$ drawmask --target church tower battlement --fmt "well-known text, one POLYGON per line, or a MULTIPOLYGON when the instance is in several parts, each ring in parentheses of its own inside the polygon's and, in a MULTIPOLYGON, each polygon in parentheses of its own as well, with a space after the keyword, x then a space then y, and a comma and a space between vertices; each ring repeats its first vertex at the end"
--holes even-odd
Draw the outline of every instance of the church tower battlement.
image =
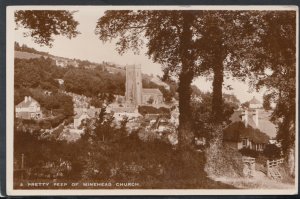
POLYGON ((142 82, 141 65, 127 65, 126 68, 126 92, 125 94, 126 102, 129 106, 130 105, 136 106, 142 104, 142 82))

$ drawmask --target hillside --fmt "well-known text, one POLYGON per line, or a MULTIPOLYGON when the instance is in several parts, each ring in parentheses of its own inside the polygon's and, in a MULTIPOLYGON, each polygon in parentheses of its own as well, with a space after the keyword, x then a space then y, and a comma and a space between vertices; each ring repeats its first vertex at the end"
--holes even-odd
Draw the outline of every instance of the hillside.
MULTIPOLYGON (((17 87, 23 87, 24 84, 30 88, 40 87, 44 89, 55 90, 60 88, 56 83, 57 79, 63 79, 65 83, 63 86, 66 91, 81 95, 92 97, 98 97, 100 93, 108 93, 120 95, 125 95, 125 66, 117 66, 116 64, 108 62, 96 63, 85 60, 73 59, 52 55, 47 52, 42 52, 24 45, 21 46, 17 43, 15 43, 15 59, 24 61, 16 61, 16 77, 23 81, 16 80, 17 87), (26 78, 21 76, 25 73, 29 75, 26 78), (49 75, 49 71, 53 71, 50 76, 49 75), (30 59, 39 59, 34 61, 30 59)), ((173 82, 166 83, 161 81, 159 77, 151 75, 143 74, 143 87, 148 88, 159 88, 163 94, 166 101, 170 101, 176 95, 177 84, 173 82)))
POLYGON ((15 58, 22 59, 31 59, 44 57, 46 58, 48 57, 40 54, 39 54, 27 52, 21 51, 16 51, 15 49, 14 54, 15 58))
POLYGON ((66 67, 70 66, 83 68, 90 69, 100 68, 109 72, 110 73, 120 73, 125 74, 125 70, 124 67, 118 67, 113 63, 106 62, 104 61, 101 63, 97 63, 86 60, 75 59, 72 59, 64 57, 52 55, 47 52, 45 52, 39 51, 33 48, 23 45, 21 46, 19 43, 15 42, 14 50, 15 50, 14 54, 15 58, 20 59, 31 59, 44 57, 45 58, 50 58, 55 61, 55 65, 62 67, 66 67))

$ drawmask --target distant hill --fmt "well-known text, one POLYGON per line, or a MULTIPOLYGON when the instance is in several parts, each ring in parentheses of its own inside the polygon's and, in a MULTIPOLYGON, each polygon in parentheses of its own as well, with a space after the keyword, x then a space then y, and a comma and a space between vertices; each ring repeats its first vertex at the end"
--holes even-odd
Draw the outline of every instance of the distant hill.
POLYGON ((14 54, 15 58, 24 59, 30 59, 39 58, 43 56, 44 57, 46 58, 49 57, 44 55, 38 54, 27 52, 19 51, 15 51, 14 54))
POLYGON ((118 73, 125 74, 125 69, 124 67, 116 66, 115 64, 107 62, 97 63, 92 62, 87 60, 73 59, 57 56, 52 55, 47 52, 43 52, 27 46, 25 45, 20 46, 20 44, 16 42, 15 43, 15 58, 24 59, 31 59, 44 57, 45 58, 50 58, 54 60, 56 65, 61 67, 65 67, 70 66, 83 68, 90 69, 94 69, 97 67, 101 68, 106 71, 110 73, 118 73))

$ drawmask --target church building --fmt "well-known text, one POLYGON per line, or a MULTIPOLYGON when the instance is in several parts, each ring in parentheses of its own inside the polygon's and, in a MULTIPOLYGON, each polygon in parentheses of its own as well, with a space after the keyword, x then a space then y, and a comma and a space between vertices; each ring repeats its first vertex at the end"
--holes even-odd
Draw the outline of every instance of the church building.
POLYGON ((125 92, 126 103, 133 106, 144 105, 155 105, 162 104, 163 102, 163 95, 159 89, 155 88, 147 88, 147 89, 142 87, 142 80, 141 65, 130 65, 126 66, 126 94, 125 92))

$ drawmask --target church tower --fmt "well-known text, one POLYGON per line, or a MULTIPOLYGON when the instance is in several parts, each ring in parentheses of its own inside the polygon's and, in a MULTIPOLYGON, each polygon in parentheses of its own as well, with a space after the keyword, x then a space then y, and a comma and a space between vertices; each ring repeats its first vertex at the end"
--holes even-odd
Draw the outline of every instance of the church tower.
POLYGON ((126 101, 127 104, 136 106, 141 104, 142 102, 142 88, 141 65, 127 65, 126 68, 126 91, 125 95, 126 101))

